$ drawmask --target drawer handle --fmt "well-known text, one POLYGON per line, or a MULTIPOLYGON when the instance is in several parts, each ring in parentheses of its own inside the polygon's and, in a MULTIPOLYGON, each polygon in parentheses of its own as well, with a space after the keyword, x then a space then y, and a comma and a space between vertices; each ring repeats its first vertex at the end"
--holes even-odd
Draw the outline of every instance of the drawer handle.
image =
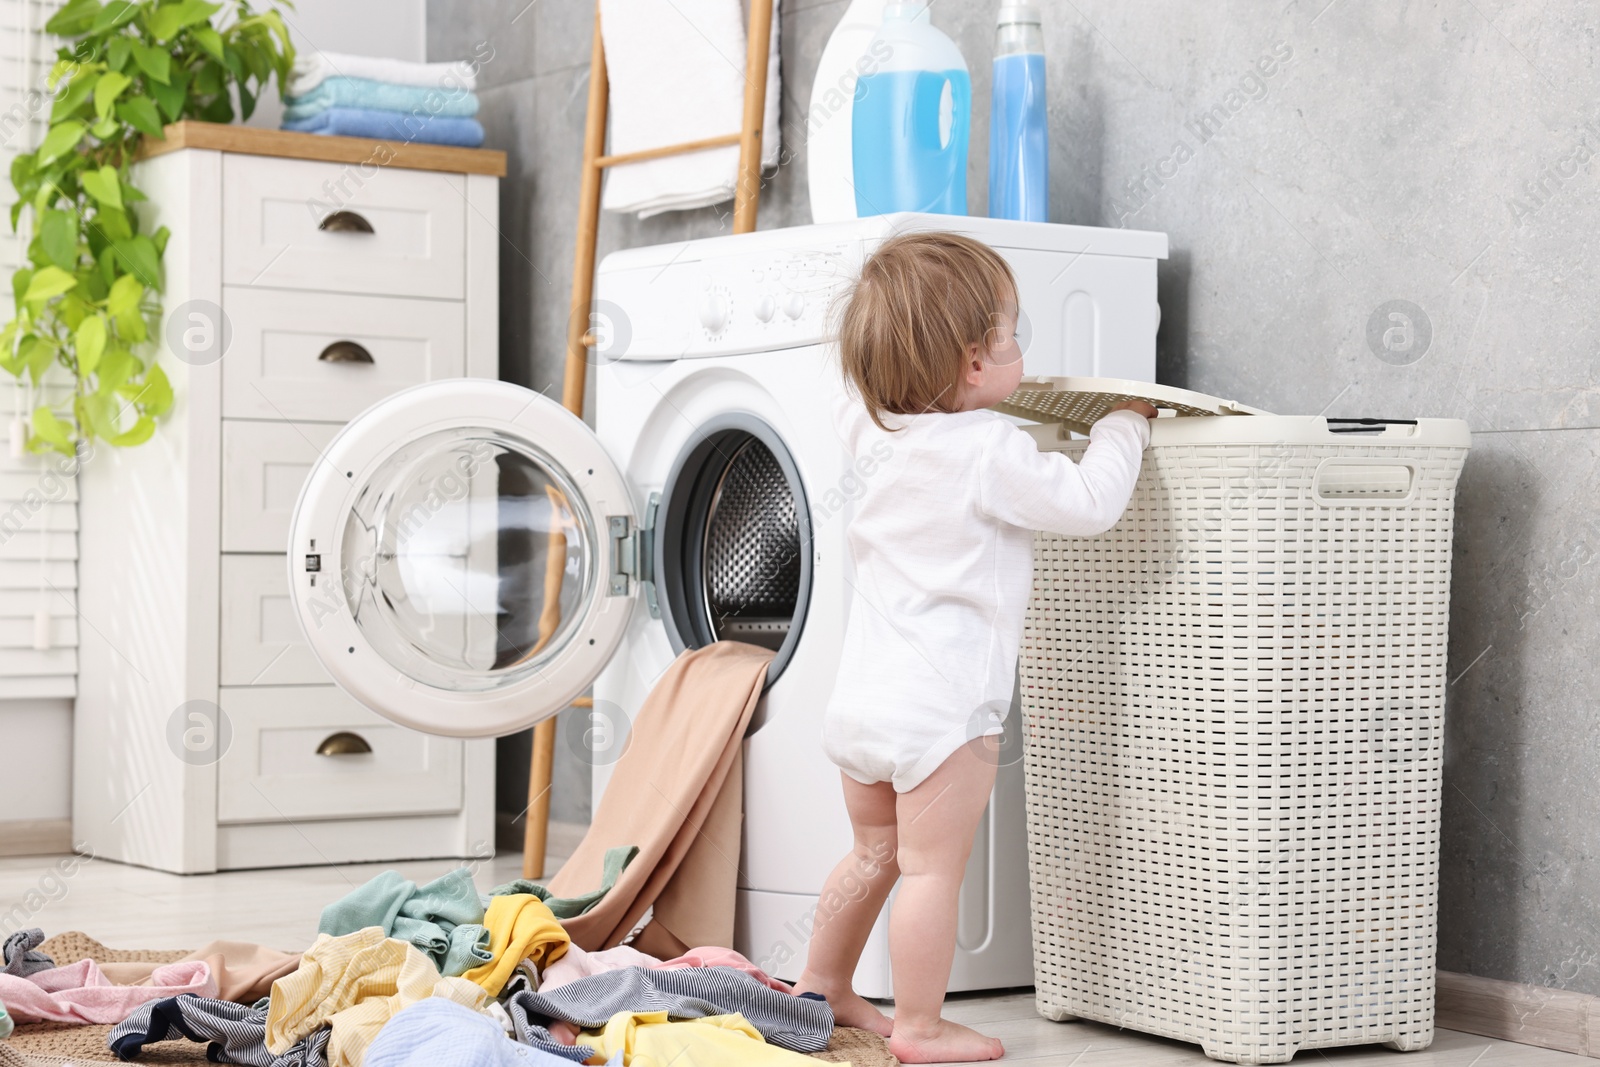
POLYGON ((355 363, 374 364, 374 359, 370 352, 361 345, 351 341, 337 341, 324 348, 318 357, 319 361, 334 363, 355 363))
POLYGON ((319 231, 341 233, 360 233, 373 234, 374 230, 370 222, 360 214, 352 211, 341 210, 332 213, 323 218, 318 225, 319 231))
POLYGON ((316 754, 320 756, 335 756, 365 754, 370 754, 372 749, 369 743, 359 735, 349 731, 341 731, 327 737, 317 747, 316 754))

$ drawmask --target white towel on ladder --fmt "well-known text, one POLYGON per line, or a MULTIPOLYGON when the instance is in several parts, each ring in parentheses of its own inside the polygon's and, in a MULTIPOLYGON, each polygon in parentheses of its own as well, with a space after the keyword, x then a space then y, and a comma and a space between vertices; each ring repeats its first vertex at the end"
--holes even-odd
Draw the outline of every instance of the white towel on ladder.
MULTIPOLYGON (((740 0, 598 0, 609 81, 608 154, 620 154, 739 132, 742 122, 746 59, 746 23, 740 0)), ((706 207, 734 197, 739 147, 734 145, 608 168, 601 205, 608 211, 638 213, 641 219, 667 211, 706 207)), ((778 1, 774 0, 763 132, 762 166, 776 167, 780 153, 779 110, 778 1)))

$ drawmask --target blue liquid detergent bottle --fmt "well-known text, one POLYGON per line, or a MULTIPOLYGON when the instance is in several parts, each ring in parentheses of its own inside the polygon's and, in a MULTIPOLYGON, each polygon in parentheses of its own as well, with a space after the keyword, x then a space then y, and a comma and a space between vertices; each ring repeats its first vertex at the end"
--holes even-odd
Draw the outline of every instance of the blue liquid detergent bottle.
POLYGON ((852 160, 857 214, 862 217, 903 211, 966 215, 966 174, 971 106, 971 83, 964 59, 952 40, 929 23, 926 0, 887 4, 881 25, 863 59, 869 65, 856 84, 852 115, 852 160))
POLYGON ((993 79, 989 168, 989 216, 996 218, 1048 222, 1048 141, 1043 40, 1040 9, 1037 4, 1008 2, 1001 5, 997 26, 993 79))

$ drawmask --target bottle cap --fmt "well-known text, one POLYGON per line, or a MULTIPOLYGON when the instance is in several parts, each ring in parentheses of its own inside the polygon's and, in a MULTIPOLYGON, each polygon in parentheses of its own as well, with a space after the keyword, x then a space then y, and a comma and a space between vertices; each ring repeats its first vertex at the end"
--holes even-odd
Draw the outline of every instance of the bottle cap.
POLYGON ((1006 2, 1001 4, 997 21, 997 25, 1013 24, 1027 24, 1042 25, 1042 14, 1040 4, 1028 2, 1006 2))

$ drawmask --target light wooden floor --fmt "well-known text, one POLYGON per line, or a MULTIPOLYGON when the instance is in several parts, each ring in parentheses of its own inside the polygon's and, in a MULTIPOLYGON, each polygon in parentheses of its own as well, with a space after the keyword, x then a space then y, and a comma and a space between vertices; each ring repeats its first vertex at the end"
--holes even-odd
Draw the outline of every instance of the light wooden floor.
MULTIPOLYGON (((0 858, 0 926, 40 926, 49 934, 76 929, 118 948, 191 948, 215 937, 254 941, 287 950, 303 948, 314 940, 320 908, 390 866, 413 880, 426 881, 451 868, 448 861, 269 870, 198 876, 177 876, 104 861, 83 862, 73 876, 62 878, 56 870, 57 857, 0 858)), ((1174 1067, 1213 1063, 1194 1047, 1090 1023, 1053 1024, 1036 1016, 1030 993, 955 996, 947 1006, 950 1017, 1004 1040, 1008 1053, 1004 1061, 1053 1067, 1174 1067)), ((1440 1029, 1428 1050, 1404 1054, 1375 1047, 1302 1052, 1293 1062, 1308 1065, 1415 1067, 1594 1067, 1595 1060, 1440 1029)), ((512 854, 481 863, 474 873, 483 890, 520 875, 520 856, 512 854)), ((555 832, 551 846, 560 851, 567 841, 555 832)), ((553 856, 548 871, 560 866, 553 856)))

